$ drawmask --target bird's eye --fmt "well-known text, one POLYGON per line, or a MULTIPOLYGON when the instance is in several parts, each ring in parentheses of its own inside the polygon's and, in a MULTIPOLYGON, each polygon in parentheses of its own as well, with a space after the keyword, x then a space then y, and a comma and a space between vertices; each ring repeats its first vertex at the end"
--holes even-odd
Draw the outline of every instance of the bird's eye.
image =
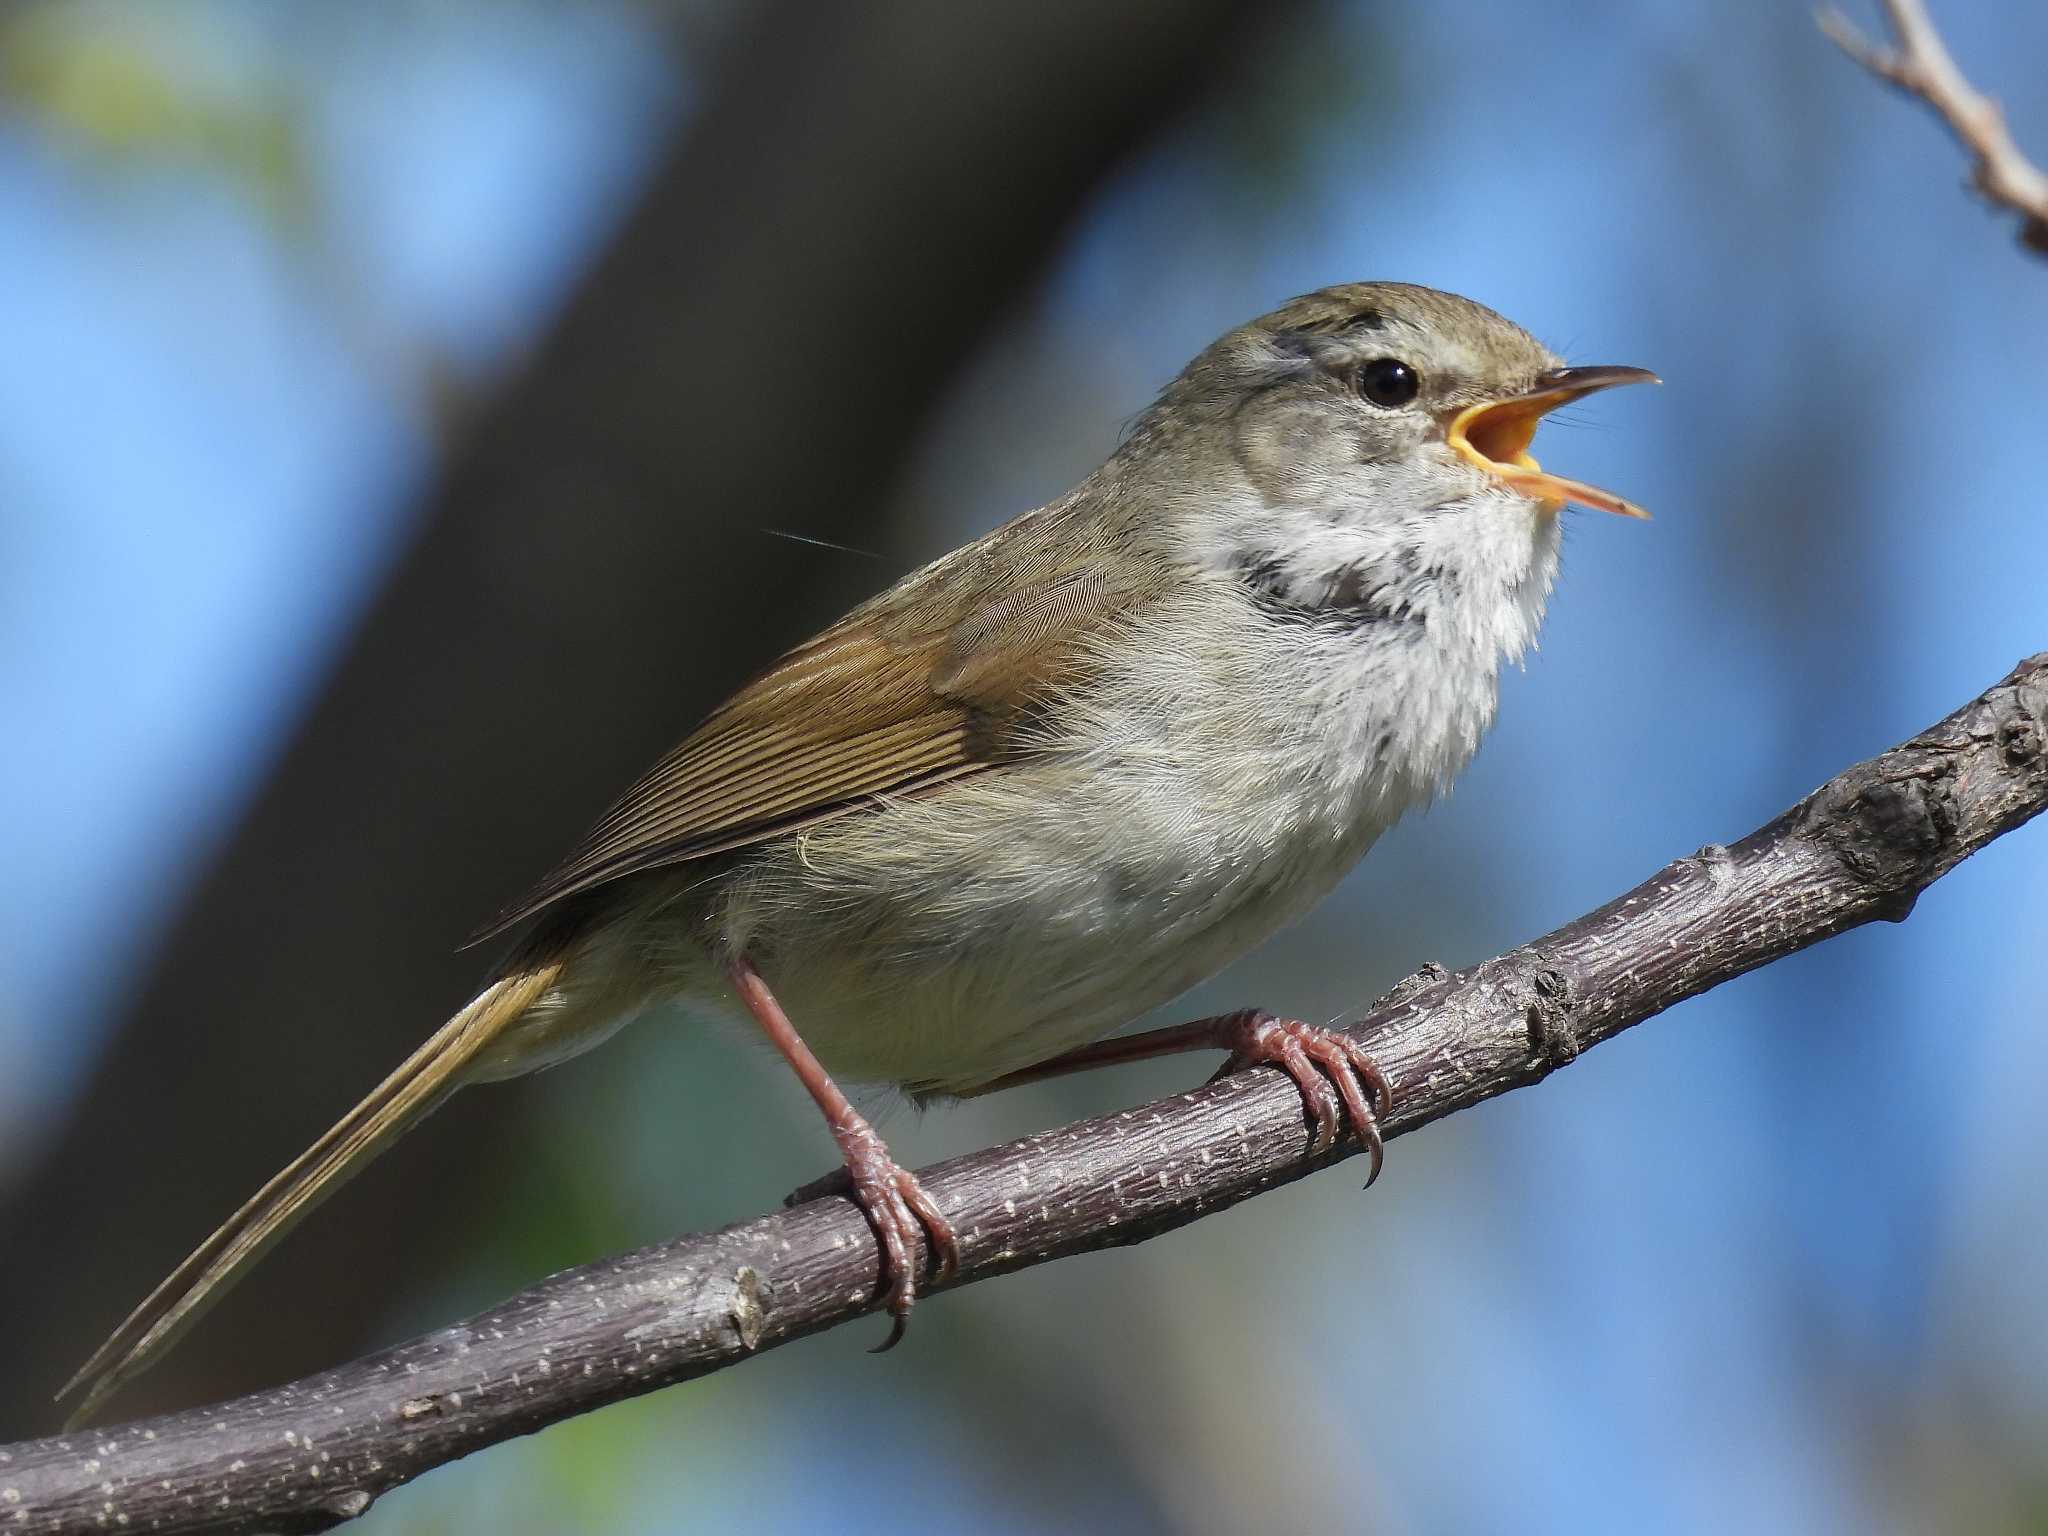
POLYGON ((1409 364, 1394 358, 1384 357, 1365 362, 1358 375, 1358 387, 1361 394, 1370 403, 1383 408, 1396 408, 1407 404, 1415 399, 1420 390, 1421 382, 1417 373, 1409 364))

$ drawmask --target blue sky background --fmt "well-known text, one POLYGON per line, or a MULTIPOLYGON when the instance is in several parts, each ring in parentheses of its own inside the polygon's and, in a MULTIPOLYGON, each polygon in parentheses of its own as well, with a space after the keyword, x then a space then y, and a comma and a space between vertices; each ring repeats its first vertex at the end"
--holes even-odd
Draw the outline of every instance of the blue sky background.
MULTIPOLYGON (((855 1329, 481 1455, 386 1500, 365 1529, 895 1529, 904 1485, 937 1529, 1771 1530, 2040 1529, 2048 1519, 2048 1217, 2038 1105, 2048 1074, 2048 835, 2035 826, 2000 842, 1929 892, 1908 923, 1863 930, 1680 1007, 1545 1084, 1397 1143, 1371 1196, 1341 1170, 1133 1251, 1072 1261, 933 1302, 907 1348, 873 1362, 855 1329)), ((1312 1016, 1353 1008, 1425 958, 1461 965, 1550 929, 1702 843, 1741 836, 1842 766, 1910 735, 2048 644, 2048 520, 2040 478, 2048 269, 1961 188, 1962 159, 1929 117, 1857 75, 1795 6, 1486 4, 1327 8, 1215 111, 1180 128, 1100 197, 1048 279, 945 403, 873 551, 875 584, 1067 486, 1105 453, 1120 423, 1214 333, 1303 289, 1368 276, 1425 281, 1493 304, 1578 360, 1653 366, 1667 387, 1600 397, 1543 432, 1544 460, 1650 506, 1649 526, 1577 513, 1541 653, 1507 683, 1500 727, 1450 800, 1395 832, 1326 908, 1172 1012, 1257 1002, 1312 1016)), ((511 368, 628 197, 658 131, 689 107, 696 56, 632 5, 393 3, 365 9, 168 0, 20 8, 0 31, 0 684, 15 746, 0 766, 0 1167, 54 1122, 189 875, 247 794, 401 537, 457 397, 511 368)), ((801 1096, 738 1043, 653 1027, 561 1073, 559 1129, 536 1163, 644 1236, 762 1209, 826 1155, 801 1096), (678 1191, 675 1173, 711 1133, 762 1141, 759 1187, 678 1191)), ((899 1155, 918 1162, 1188 1083, 1201 1068, 1170 1063, 890 1121, 899 1155)), ((1952 0, 1938 14, 1958 58, 2048 160, 2048 10, 1952 0)), ((418 1279, 393 1335, 485 1300, 447 1275, 418 1279)), ((767 541, 763 558, 837 558, 767 541)), ((761 514, 801 533, 803 508, 761 514)))

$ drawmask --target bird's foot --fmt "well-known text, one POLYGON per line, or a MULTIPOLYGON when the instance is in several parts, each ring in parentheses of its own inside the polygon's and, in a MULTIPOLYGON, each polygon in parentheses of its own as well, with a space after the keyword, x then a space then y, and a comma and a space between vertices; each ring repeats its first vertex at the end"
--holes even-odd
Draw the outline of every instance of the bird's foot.
MULTIPOLYGON (((896 1162, 884 1142, 838 1087, 799 1034, 750 958, 743 954, 732 961, 728 972, 737 995, 790 1065, 822 1111, 843 1158, 847 1191, 877 1232, 879 1281, 892 1321, 891 1331, 876 1353, 892 1348, 901 1338, 916 1297, 919 1274, 911 1259, 921 1241, 927 1247, 936 1281, 942 1283, 958 1271, 958 1246, 954 1229, 913 1175, 896 1162)), ((827 1180, 793 1194, 787 1203, 797 1203, 827 1180)))
POLYGON ((911 1172, 896 1162, 886 1145, 864 1118, 855 1113, 832 1126, 843 1156, 850 1195, 874 1228, 879 1242, 880 1285, 893 1323, 887 1339, 872 1352, 886 1352, 901 1340, 918 1291, 919 1266, 913 1261, 921 1242, 927 1247, 934 1281, 942 1284, 957 1272, 959 1258, 956 1231, 911 1172))
POLYGON ((1336 1029, 1276 1017, 1261 1010, 1249 1009, 1215 1019, 1216 1039, 1232 1053, 1215 1075, 1219 1078, 1253 1065, 1271 1064, 1286 1072, 1297 1086, 1313 1126, 1312 1153, 1320 1154, 1335 1144, 1341 1115, 1368 1151, 1370 1162, 1367 1188, 1378 1178, 1384 1162, 1384 1146, 1378 1122, 1391 1111, 1392 1097, 1388 1081, 1364 1046, 1336 1029))

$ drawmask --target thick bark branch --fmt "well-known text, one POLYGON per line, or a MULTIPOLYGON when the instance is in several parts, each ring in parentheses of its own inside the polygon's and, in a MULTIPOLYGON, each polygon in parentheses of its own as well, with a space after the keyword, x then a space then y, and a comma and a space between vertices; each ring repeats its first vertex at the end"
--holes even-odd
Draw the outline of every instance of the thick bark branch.
MULTIPOLYGON (((877 1253, 862 1217, 846 1199, 831 1196, 715 1233, 694 1235, 560 1274, 467 1321, 276 1390, 153 1420, 0 1448, 0 1528, 12 1534, 110 1528, 165 1531, 319 1530, 360 1513, 380 1494, 445 1461, 613 1401, 695 1377, 876 1310, 877 1253)), ((1690 996, 1837 933, 1876 919, 1903 920, 1921 890, 1979 847, 2048 808, 2048 653, 2038 654, 1973 702, 1903 745, 1848 770, 1739 844, 1707 847, 1550 936, 1455 975, 1426 967, 1357 1025, 1395 1085, 1389 1138, 1543 1077, 1590 1047, 1690 996)), ((919 1175, 960 1232, 961 1285, 1073 1253, 1143 1241, 1356 1152, 1352 1144, 1313 1159, 1296 1090, 1277 1070, 1253 1070, 1160 1102, 943 1163, 919 1175)))
POLYGON ((1819 19, 1823 31, 1856 63, 1931 107, 1972 156, 1972 183, 1987 200, 2021 215, 2020 241, 2038 253, 2048 255, 2048 175, 2032 164, 2013 141, 1996 101, 1976 91, 1957 67, 1920 0, 1885 0, 1885 9, 1899 46, 1889 51, 1869 41, 1836 9, 1823 10, 1819 19))

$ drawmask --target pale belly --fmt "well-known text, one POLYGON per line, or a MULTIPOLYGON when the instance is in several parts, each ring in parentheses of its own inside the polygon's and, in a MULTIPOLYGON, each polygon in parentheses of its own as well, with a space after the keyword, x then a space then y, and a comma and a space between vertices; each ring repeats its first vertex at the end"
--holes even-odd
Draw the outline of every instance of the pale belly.
POLYGON ((1185 991, 1308 910, 1354 865, 1381 828, 1367 820, 1332 818, 1325 793, 1241 783, 1235 803, 1207 803, 1185 783, 1137 785, 1045 769, 1026 778, 956 786, 947 793, 828 826, 755 858, 733 884, 720 920, 730 942, 748 952, 829 1071, 852 1079, 900 1083, 915 1092, 966 1090, 1110 1032, 1185 991))

